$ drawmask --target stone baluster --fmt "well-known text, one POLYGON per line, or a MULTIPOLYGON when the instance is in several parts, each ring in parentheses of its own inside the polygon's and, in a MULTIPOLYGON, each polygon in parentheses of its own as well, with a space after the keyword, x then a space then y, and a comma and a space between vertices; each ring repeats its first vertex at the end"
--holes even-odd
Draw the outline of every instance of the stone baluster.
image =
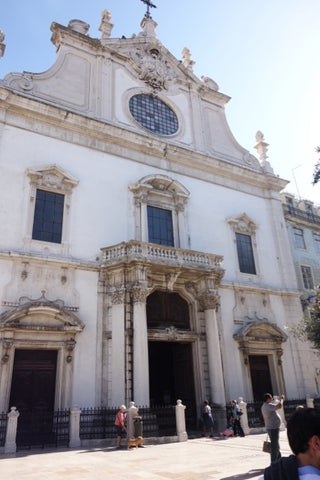
POLYGON ((71 409, 70 416, 70 434, 69 447, 72 448, 77 448, 81 446, 80 433, 80 419, 81 411, 79 407, 75 406, 71 409))
POLYGON ((179 442, 187 441, 188 440, 188 436, 186 430, 185 412, 186 406, 182 404, 182 400, 177 400, 177 404, 175 408, 176 420, 176 426, 177 434, 179 442))
POLYGON ((8 419, 6 435, 4 451, 4 453, 15 453, 16 451, 16 436, 17 430, 18 418, 20 414, 17 410, 16 407, 13 406, 8 414, 8 419))

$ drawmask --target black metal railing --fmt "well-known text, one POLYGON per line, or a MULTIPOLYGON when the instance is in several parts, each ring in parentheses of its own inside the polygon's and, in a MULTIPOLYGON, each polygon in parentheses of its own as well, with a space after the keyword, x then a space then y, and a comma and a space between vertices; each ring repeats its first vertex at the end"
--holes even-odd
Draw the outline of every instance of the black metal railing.
POLYGON ((298 406, 303 406, 305 409, 306 405, 306 400, 304 399, 286 399, 283 405, 284 412, 286 421, 288 420, 292 413, 296 410, 298 406))
POLYGON ((59 410, 54 412, 45 410, 21 411, 18 421, 17 436, 16 440, 17 444, 17 450, 29 448, 38 448, 53 447, 68 446, 69 442, 70 409, 65 410, 59 410))
POLYGON ((139 414, 142 418, 142 429, 144 437, 154 437, 169 436, 176 435, 176 425, 175 406, 156 406, 148 408, 145 407, 139 408, 139 414))
POLYGON ((283 205, 284 213, 288 215, 293 216, 302 220, 307 221, 313 223, 320 224, 320 216, 317 215, 312 212, 307 212, 297 208, 285 205, 283 205))
POLYGON ((89 408, 81 409, 80 422, 80 439, 96 439, 111 438, 115 437, 115 430, 114 423, 116 414, 118 410, 117 408, 110 408, 103 407, 99 408, 89 408))
POLYGON ((260 401, 258 402, 248 402, 247 405, 247 412, 248 422, 249 428, 259 428, 264 427, 264 422, 263 417, 261 411, 262 402, 260 401))
POLYGON ((3 412, 1 413, 0 414, 0 447, 3 447, 5 444, 6 435, 7 425, 8 420, 7 413, 3 412))

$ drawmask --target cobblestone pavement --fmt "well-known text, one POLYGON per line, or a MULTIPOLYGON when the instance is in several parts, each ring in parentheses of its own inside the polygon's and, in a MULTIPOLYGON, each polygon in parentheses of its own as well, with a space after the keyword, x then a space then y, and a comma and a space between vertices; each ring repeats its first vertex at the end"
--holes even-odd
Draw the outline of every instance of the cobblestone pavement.
MULTIPOLYGON (((263 473, 263 469, 269 464, 270 456, 262 451, 262 444, 266 434, 249 435, 244 438, 239 437, 226 439, 196 438, 186 442, 155 445, 147 445, 143 448, 126 450, 126 449, 117 450, 111 446, 97 448, 54 450, 47 451, 39 450, 31 450, 20 452, 14 455, 0 455, 0 465, 1 479, 38 480, 169 480, 257 480, 263 473)), ((286 437, 286 431, 280 433, 281 455, 289 455, 290 451, 286 437)))

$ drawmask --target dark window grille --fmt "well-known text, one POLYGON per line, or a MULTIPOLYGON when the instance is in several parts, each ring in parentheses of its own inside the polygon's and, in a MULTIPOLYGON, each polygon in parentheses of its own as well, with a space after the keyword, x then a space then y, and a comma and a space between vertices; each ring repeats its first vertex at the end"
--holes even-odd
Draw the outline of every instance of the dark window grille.
POLYGON ((0 447, 3 447, 5 444, 6 435, 7 425, 8 420, 7 413, 3 412, 0 415, 0 447))
POLYGON ((148 232, 149 242, 168 246, 174 246, 173 228, 172 219, 172 211, 163 209, 157 207, 147 206, 148 226, 148 232))
POLYGON ((313 281, 311 267, 305 266, 301 266, 301 270, 303 279, 303 284, 305 289, 313 289, 314 287, 314 283, 313 281))
POLYGON ((64 195, 37 189, 32 238, 38 240, 56 243, 61 243, 62 233, 63 214, 64 204, 64 195))
POLYGON ((136 121, 145 128, 154 133, 162 135, 171 135, 177 132, 178 128, 178 120, 176 114, 163 102, 157 98, 150 95, 139 94, 130 98, 129 104, 130 112, 136 121))
POLYGON ((251 237, 250 235, 236 233, 236 237, 237 249, 239 264, 240 272, 252 274, 256 274, 253 252, 251 237))

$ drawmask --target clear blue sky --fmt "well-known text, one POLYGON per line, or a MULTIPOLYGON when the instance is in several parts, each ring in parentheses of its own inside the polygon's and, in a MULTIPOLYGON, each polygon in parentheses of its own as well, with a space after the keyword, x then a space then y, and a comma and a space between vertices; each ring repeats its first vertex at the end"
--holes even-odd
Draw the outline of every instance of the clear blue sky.
MULTIPOLYGON (((315 149, 320 143, 319 119, 320 105, 320 0, 166 0, 152 0, 158 6, 150 12, 158 24, 157 37, 179 60, 184 47, 188 47, 195 62, 194 72, 198 77, 209 76, 219 84, 220 91, 232 97, 226 108, 227 120, 236 139, 245 148, 255 155, 255 133, 261 129, 269 146, 269 160, 276 174, 290 181, 287 191, 320 204, 320 185, 311 186, 314 166, 318 158, 315 149)), ((81 19, 90 24, 89 36, 100 38, 99 28, 102 10, 107 9, 111 12, 113 26, 112 37, 130 36, 140 31, 140 23, 147 7, 139 0, 105 0, 105 2, 77 0, 10 0, 3 3, 1 7, 0 27, 5 35, 6 52, 0 63, 0 78, 13 71, 43 72, 55 62, 55 47, 50 41, 51 34, 50 27, 52 21, 67 25, 70 19, 81 19)))

